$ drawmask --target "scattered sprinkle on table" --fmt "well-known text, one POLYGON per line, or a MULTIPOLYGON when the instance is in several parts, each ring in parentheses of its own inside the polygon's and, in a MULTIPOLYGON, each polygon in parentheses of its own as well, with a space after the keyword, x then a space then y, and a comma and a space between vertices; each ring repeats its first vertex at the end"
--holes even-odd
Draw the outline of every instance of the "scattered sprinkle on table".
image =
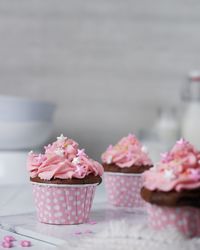
MULTIPOLYGON (((1 246, 4 248, 12 248, 14 247, 13 243, 14 241, 20 245, 22 247, 31 247, 32 243, 31 245, 31 241, 25 240, 17 241, 14 237, 10 235, 6 235, 5 237, 4 235, 2 242, 1 241, 1 246)), ((17 247, 17 244, 16 245, 17 247)))
POLYGON ((31 246, 31 242, 27 240, 22 240, 20 243, 21 246, 24 247, 30 247, 31 246))
POLYGON ((13 246, 12 242, 8 241, 3 241, 2 244, 1 244, 3 248, 12 248, 13 246))
POLYGON ((97 222, 93 220, 94 221, 89 221, 88 224, 93 225, 97 224, 97 222))

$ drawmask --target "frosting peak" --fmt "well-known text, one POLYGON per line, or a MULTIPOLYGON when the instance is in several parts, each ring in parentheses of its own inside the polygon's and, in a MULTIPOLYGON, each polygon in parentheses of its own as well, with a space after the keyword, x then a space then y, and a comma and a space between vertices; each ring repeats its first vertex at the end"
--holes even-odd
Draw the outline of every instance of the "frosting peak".
POLYGON ((122 168, 126 167, 130 167, 133 165, 152 165, 152 163, 149 157, 148 156, 146 147, 142 146, 141 144, 135 136, 131 134, 130 133, 127 137, 123 137, 116 145, 110 145, 107 149, 102 155, 102 162, 107 164, 111 164, 113 163, 122 168))
POLYGON ((182 139, 177 141, 173 148, 167 153, 161 154, 161 161, 154 167, 148 171, 143 174, 144 184, 145 187, 150 190, 170 191, 173 190, 180 191, 184 189, 194 189, 200 187, 200 152, 195 149, 194 146, 187 141, 182 139))
POLYGON ((28 155, 27 164, 27 168, 29 172, 31 178, 38 177, 45 180, 49 180, 57 178, 62 179, 70 179, 74 177, 81 179, 88 175, 92 173, 96 176, 102 176, 103 172, 103 167, 97 162, 89 158, 84 151, 84 149, 79 149, 78 143, 73 140, 67 138, 62 135, 58 137, 56 141, 49 145, 44 147, 45 151, 44 154, 36 154, 31 151, 28 155))

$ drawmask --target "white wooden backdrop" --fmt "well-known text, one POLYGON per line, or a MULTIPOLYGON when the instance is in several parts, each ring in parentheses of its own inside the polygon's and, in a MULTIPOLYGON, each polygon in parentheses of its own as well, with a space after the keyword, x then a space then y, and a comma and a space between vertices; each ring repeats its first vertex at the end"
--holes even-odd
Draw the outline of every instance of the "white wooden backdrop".
POLYGON ((58 106, 55 121, 55 134, 62 132, 78 140, 89 152, 93 156, 98 158, 101 152, 109 143, 113 142, 130 131, 137 132, 142 128, 150 128, 154 121, 157 107, 161 105, 179 105, 179 92, 180 86, 189 70, 200 67, 200 0, 194 0, 64 0, 0 0, 0 94, 25 96, 54 101, 58 106))

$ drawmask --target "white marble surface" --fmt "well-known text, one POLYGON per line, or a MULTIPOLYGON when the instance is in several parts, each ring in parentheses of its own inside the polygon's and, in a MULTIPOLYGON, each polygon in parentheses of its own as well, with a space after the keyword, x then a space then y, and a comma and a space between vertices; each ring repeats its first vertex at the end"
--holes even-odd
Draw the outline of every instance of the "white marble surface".
MULTIPOLYGON (((3 238, 4 233, 10 234, 10 230, 14 233, 25 235, 27 239, 29 238, 34 238, 40 240, 35 244, 33 249, 40 249, 40 241, 42 242, 43 240, 48 243, 41 243, 41 247, 54 247, 54 244, 57 245, 63 244, 65 242, 62 238, 63 233, 68 232, 66 237, 70 237, 70 232, 77 229, 83 226, 73 226, 62 228, 49 225, 42 224, 37 222, 35 214, 35 207, 33 202, 32 189, 30 184, 12 185, 0 185, 0 220, 1 228, 9 231, 0 231, 0 239, 3 238), (50 237, 52 233, 54 237, 50 237), (56 231, 56 237, 54 234, 56 231), (70 228, 70 230, 66 229, 70 228)), ((101 185, 101 188, 97 188, 96 194, 94 202, 94 206, 98 207, 98 204, 106 200, 105 193, 103 185, 101 185)))
MULTIPOLYGON (((135 209, 131 211, 117 208, 113 208, 105 202, 106 197, 103 189, 98 189, 92 209, 90 219, 90 221, 96 221, 97 223, 93 225, 89 223, 86 223, 82 225, 66 225, 60 226, 44 224, 37 222, 34 205, 32 199, 31 189, 29 185, 22 185, 20 186, 7 186, 0 188, 0 195, 1 199, 0 208, 0 240, 6 235, 13 235, 19 240, 24 239, 31 240, 33 247, 29 249, 40 250, 57 249, 55 248, 64 249, 79 249, 79 245, 84 246, 84 250, 92 249, 93 245, 95 244, 97 249, 123 249, 123 246, 127 244, 132 249, 137 250, 146 249, 148 243, 152 250, 159 249, 171 249, 176 250, 183 249, 198 250, 200 246, 200 239, 189 240, 185 239, 179 235, 177 235, 172 231, 162 234, 158 238, 156 233, 147 227, 147 216, 144 210, 135 209), (63 244, 65 247, 61 248, 63 244)), ((18 250, 22 248, 16 246, 14 249, 18 250)))
MULTIPOLYGON (((19 244, 20 239, 21 240, 30 240, 32 243, 32 247, 29 249, 38 250, 47 250, 52 248, 55 247, 51 245, 44 242, 42 242, 36 239, 32 239, 32 237, 27 237, 27 234, 17 234, 14 229, 13 227, 8 226, 4 225, 3 227, 1 223, 6 216, 12 220, 13 216, 14 216, 22 214, 33 213, 35 210, 32 197, 32 193, 31 186, 27 184, 23 184, 19 185, 20 184, 17 185, 1 185, 0 188, 0 198, 1 196, 0 203, 0 241, 2 241, 3 237, 6 235, 13 235, 17 240, 17 242, 14 242, 14 246, 16 247, 12 248, 17 250, 22 248, 19 244)), ((13 221, 12 225, 14 225, 14 219, 13 221)))
POLYGON ((0 226, 4 229, 6 229, 21 235, 26 235, 26 237, 33 238, 42 242, 48 244, 52 247, 58 246, 62 246, 63 244, 67 244, 68 241, 72 241, 76 242, 78 238, 92 237, 96 234, 105 230, 109 223, 113 223, 115 221, 134 221, 134 224, 137 225, 146 221, 146 215, 143 210, 139 210, 135 209, 134 212, 129 210, 125 211, 122 209, 117 209, 112 207, 108 205, 104 202, 95 202, 93 206, 90 216, 90 221, 95 221, 95 224, 90 224, 90 222, 84 224, 78 225, 53 225, 45 224, 37 222, 35 213, 30 213, 14 215, 4 216, 0 217, 0 226))
MULTIPOLYGON (((29 237, 23 235, 17 234, 14 232, 6 230, 4 230, 0 228, 0 238, 1 242, 2 240, 5 236, 11 235, 17 240, 13 242, 13 246, 12 249, 18 250, 22 250, 22 248, 20 244, 20 241, 25 240, 31 241, 32 246, 29 248, 25 248, 23 249, 38 250, 43 250, 54 249, 56 248, 52 245, 44 242, 39 241, 29 237)), ((4 249, 2 248, 0 248, 0 249, 4 249)))
POLYGON ((1 198, 0 205, 0 227, 3 231, 0 231, 0 240, 4 234, 10 234, 10 232, 20 238, 22 234, 24 239, 32 239, 33 238, 37 241, 33 241, 34 245, 34 249, 47 249, 44 247, 51 247, 60 246, 65 243, 71 238, 75 238, 73 239, 76 240, 76 231, 83 231, 83 236, 90 237, 90 234, 84 236, 84 231, 90 230, 94 233, 100 232, 106 225, 109 221, 114 220, 119 220, 126 217, 130 215, 129 213, 124 213, 118 210, 113 210, 104 203, 106 199, 103 184, 101 188, 97 188, 97 190, 90 218, 92 220, 94 220, 98 223, 94 225, 89 224, 66 226, 57 226, 44 224, 37 222, 35 211, 35 207, 33 203, 32 192, 31 187, 28 183, 27 185, 23 185, 3 186, 0 187, 0 194, 1 198))
POLYGON ((168 228, 165 230, 155 231, 148 227, 146 210, 137 209, 127 210, 118 208, 114 208, 103 202, 96 202, 93 207, 90 217, 90 221, 95 221, 96 224, 87 223, 79 225, 50 225, 37 222, 35 215, 35 213, 22 214, 6 216, 1 217, 0 226, 5 230, 0 230, 0 238, 7 234, 9 229, 17 239, 31 239, 34 250, 46 249, 58 249, 63 250, 80 249, 87 250, 94 249, 94 244, 96 249, 101 250, 121 250, 127 247, 131 250, 142 250, 147 248, 151 250, 163 249, 180 250, 198 250, 200 246, 200 239, 198 238, 188 239, 184 237, 173 228, 168 228))

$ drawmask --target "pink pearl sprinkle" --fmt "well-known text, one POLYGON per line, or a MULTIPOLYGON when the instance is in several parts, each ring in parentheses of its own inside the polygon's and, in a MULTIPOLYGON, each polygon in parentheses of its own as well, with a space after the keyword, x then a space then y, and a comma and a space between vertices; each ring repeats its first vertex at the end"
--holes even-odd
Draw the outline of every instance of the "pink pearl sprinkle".
POLYGON ((98 223, 95 221, 90 221, 88 222, 90 225, 94 225, 98 223))
POLYGON ((3 241, 5 242, 2 242, 2 247, 5 248, 12 248, 13 246, 12 242, 7 241, 3 241))
POLYGON ((10 242, 17 240, 12 236, 8 235, 3 238, 5 240, 3 241, 10 242))
POLYGON ((22 240, 20 243, 22 247, 30 247, 31 246, 31 242, 27 240, 22 240))

